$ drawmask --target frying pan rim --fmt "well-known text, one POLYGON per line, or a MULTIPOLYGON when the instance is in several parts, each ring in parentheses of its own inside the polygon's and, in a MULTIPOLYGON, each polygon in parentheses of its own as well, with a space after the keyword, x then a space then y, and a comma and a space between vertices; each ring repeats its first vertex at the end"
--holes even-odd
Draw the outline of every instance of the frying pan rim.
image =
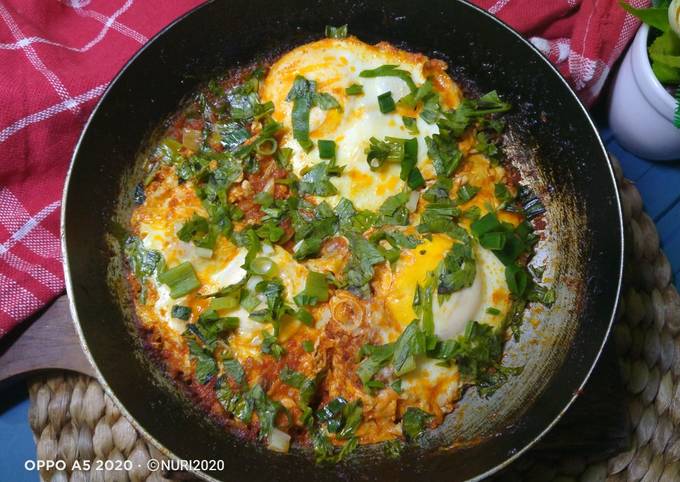
MULTIPOLYGON (((539 57, 542 61, 557 77, 583 113, 589 126, 594 134, 604 157, 613 187, 618 219, 620 256, 618 262, 618 279, 611 312, 602 341, 582 381, 560 411, 546 427, 531 440, 502 462, 483 473, 469 480, 478 481, 496 473, 511 464, 532 447, 552 429, 576 400, 588 381, 600 358, 611 331, 620 300, 623 274, 625 243, 622 206, 620 196, 611 162, 598 130, 584 105, 564 78, 549 60, 538 49, 511 27, 488 12, 466 0, 456 0, 497 24, 519 40, 539 57)), ((87 359, 94 369, 98 381, 105 391, 135 428, 139 432, 158 447, 163 454, 174 459, 180 459, 175 454, 153 436, 138 422, 121 402, 106 381, 88 347, 80 322, 73 298, 74 291, 66 240, 66 219, 67 201, 71 185, 72 175, 81 145, 89 129, 90 125, 114 86, 141 54, 176 25, 198 11, 212 4, 215 0, 208 0, 175 19, 155 35, 128 60, 108 85, 89 116, 76 143, 66 177, 62 197, 60 220, 60 236, 66 289, 69 307, 81 347, 87 359)), ((193 470, 193 472, 208 480, 218 482, 218 480, 200 470, 193 470)))

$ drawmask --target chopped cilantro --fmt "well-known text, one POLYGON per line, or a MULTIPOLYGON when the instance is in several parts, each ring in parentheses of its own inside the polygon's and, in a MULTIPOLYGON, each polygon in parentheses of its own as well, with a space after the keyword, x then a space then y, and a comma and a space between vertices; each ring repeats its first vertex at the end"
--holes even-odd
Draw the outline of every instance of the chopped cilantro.
POLYGON ((275 336, 268 332, 263 332, 263 338, 261 347, 262 353, 267 354, 272 356, 278 360, 285 354, 285 350, 280 344, 275 336))
POLYGON ((402 431, 408 440, 416 440, 425 430, 426 426, 433 418, 433 416, 426 412, 416 407, 408 407, 405 412, 402 418, 402 431))
POLYGON ((416 91, 416 86, 409 72, 404 70, 398 69, 398 65, 390 65, 386 64, 374 69, 361 71, 359 76, 363 78, 390 77, 397 77, 403 80, 408 86, 411 91, 416 91))
POLYGON ((301 306, 308 305, 314 306, 319 302, 323 302, 327 301, 329 297, 327 280, 324 274, 312 271, 309 271, 307 276, 305 289, 297 295, 296 295, 294 299, 297 304, 301 306))
POLYGON ((340 176, 344 170, 344 166, 337 166, 334 159, 327 161, 318 163, 309 169, 303 170, 299 185, 299 189, 300 193, 305 193, 325 197, 337 194, 337 189, 329 179, 334 176, 340 176))
POLYGON ((346 270, 345 274, 350 290, 364 297, 368 296, 370 292, 369 284, 373 277, 374 273, 373 266, 385 261, 385 259, 378 249, 370 242, 361 236, 350 231, 345 234, 349 241, 351 256, 346 266, 346 270))

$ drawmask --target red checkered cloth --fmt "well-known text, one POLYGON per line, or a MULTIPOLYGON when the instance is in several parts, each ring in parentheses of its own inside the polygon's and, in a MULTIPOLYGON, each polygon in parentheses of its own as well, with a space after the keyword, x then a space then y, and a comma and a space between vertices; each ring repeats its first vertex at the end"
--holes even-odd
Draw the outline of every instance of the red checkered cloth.
MULTIPOLYGON (((0 137, 0 336, 53 300, 64 290, 59 239, 59 212, 64 179, 76 140, 87 117, 110 80, 129 58, 153 35, 172 20, 198 4, 201 0, 0 0, 0 137)), ((554 62, 587 103, 591 103, 597 96, 611 67, 633 35, 638 23, 619 7, 616 0, 474 0, 478 4, 517 28, 554 62)), ((646 6, 648 0, 633 0, 635 6, 646 6)))

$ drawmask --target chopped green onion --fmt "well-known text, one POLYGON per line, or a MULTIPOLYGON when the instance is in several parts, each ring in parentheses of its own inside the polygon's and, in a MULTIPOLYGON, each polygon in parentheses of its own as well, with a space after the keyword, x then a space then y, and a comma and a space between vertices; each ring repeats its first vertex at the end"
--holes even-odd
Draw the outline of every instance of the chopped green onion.
POLYGON ((494 213, 489 213, 487 214, 471 224, 471 229, 474 234, 479 237, 488 232, 497 231, 502 227, 497 217, 494 213))
POLYGON ((402 387, 402 380, 400 379, 398 379, 396 380, 390 384, 390 386, 397 394, 401 394, 403 390, 402 387))
POLYGON ((241 305, 247 312, 251 312, 257 308, 261 304, 261 300, 253 293, 248 293, 241 301, 241 305))
POLYGON ((539 302, 548 307, 552 306, 556 300, 556 293, 554 288, 546 288, 545 286, 541 286, 537 284, 533 284, 533 285, 527 294, 527 299, 530 301, 535 301, 539 302))
POLYGON ((528 286, 529 280, 529 276, 525 269, 513 264, 506 265, 505 275, 506 281, 511 292, 513 294, 520 297, 524 294, 528 286))
POLYGON ((275 138, 265 138, 257 141, 255 145, 255 149, 257 153, 264 156, 268 156, 273 155, 276 151, 278 147, 278 144, 275 138))
POLYGON ((233 309, 239 306, 239 299, 233 296, 227 296, 221 297, 213 298, 209 306, 209 310, 215 310, 215 311, 227 309, 233 309))
POLYGON ((489 307, 486 309, 486 313, 495 316, 496 316, 502 313, 501 312, 499 309, 493 307, 489 307))
POLYGON ((336 109, 342 111, 342 107, 335 97, 328 93, 317 93, 314 100, 317 105, 323 110, 327 110, 336 109))
POLYGON ((310 312, 303 308, 300 308, 295 314, 295 315, 299 321, 308 326, 312 326, 314 325, 314 321, 313 317, 310 312))
POLYGON ((171 316, 174 318, 179 319, 184 321, 188 321, 191 315, 192 311, 190 307, 181 305, 174 305, 171 310, 171 316))
POLYGON ((273 426, 269 435, 267 438, 267 448, 273 451, 283 453, 287 453, 289 449, 291 437, 289 434, 280 430, 273 426))
POLYGON ((433 95, 433 86, 432 81, 428 79, 422 84, 414 91, 400 99, 399 103, 413 109, 417 106, 418 103, 426 99, 427 99, 433 95))
POLYGON ((402 118, 404 125, 409 131, 412 135, 415 135, 419 133, 419 130, 417 126, 417 121, 415 118, 404 116, 402 116, 402 118))
POLYGON ((322 159, 331 159, 335 158, 336 146, 335 142, 331 140, 319 140, 317 144, 319 151, 319 157, 322 159))
POLYGON ((196 252, 199 257, 206 259, 211 259, 213 254, 213 250, 208 248, 200 247, 196 247, 196 252))
POLYGON ((502 203, 506 203, 512 200, 513 196, 512 195, 505 184, 501 183, 496 183, 494 187, 494 194, 497 199, 502 203))
POLYGON ((327 280, 324 274, 312 271, 309 271, 304 290, 294 297, 295 302, 299 305, 315 305, 319 302, 323 302, 327 301, 329 297, 327 280))
POLYGON ((386 384, 378 380, 370 380, 365 383, 364 384, 365 387, 369 392, 370 393, 375 390, 379 390, 384 388, 386 384))
POLYGON ((182 144, 189 149, 193 151, 197 151, 200 147, 202 140, 202 130, 184 128, 182 131, 182 144))
POLYGON ((275 276, 278 272, 278 266, 270 258, 264 257, 258 257, 253 260, 250 265, 250 269, 254 274, 264 276, 275 276))
POLYGON ((407 184, 411 189, 417 189, 425 185, 425 181, 422 174, 418 168, 411 169, 408 179, 407 184))
POLYGON ((462 204, 472 199, 479 192, 480 188, 473 186, 469 184, 465 184, 459 188, 457 195, 458 199, 462 204))
POLYGON ((394 100, 390 91, 388 91, 378 96, 378 102, 381 113, 385 114, 395 111, 396 107, 394 100))
MULTIPOLYGON (((163 139, 156 150, 155 155, 159 157, 161 161, 166 164, 174 164, 181 160, 182 156, 180 152, 182 148, 182 144, 173 138, 168 137, 168 138, 163 139)), ((147 181, 151 182, 148 178, 147 181)), ((144 183, 148 185, 148 182, 144 183)))
POLYGON ((290 147, 279 148, 276 154, 277 161, 283 168, 288 168, 291 157, 292 157, 293 151, 290 147))
POLYGON ((301 345, 302 345, 303 350, 308 353, 309 353, 313 352, 314 348, 314 343, 310 340, 304 340, 301 345))
POLYGON ((420 194, 419 192, 414 190, 410 193, 409 198, 409 199, 405 205, 409 212, 414 213, 417 209, 418 203, 420 198, 420 194))
POLYGON ((401 162, 401 169, 400 178, 403 180, 407 180, 410 173, 415 166, 417 162, 418 150, 418 143, 416 138, 404 140, 404 153, 403 158, 401 162))
POLYGON ((506 233, 502 232, 488 232, 480 236, 479 240, 481 246, 487 249, 494 250, 501 250, 505 246, 506 240, 506 233))
POLYGON ((473 221, 475 221, 479 219, 481 215, 481 209, 477 206, 472 206, 464 212, 463 211, 462 216, 473 221))
POLYGON ((158 281, 163 284, 167 285, 170 289, 170 296, 174 299, 184 296, 197 289, 201 286, 191 262, 184 262, 163 273, 158 276, 158 281))
POLYGON ((291 119, 293 131, 293 135, 303 149, 308 153, 313 147, 313 143, 309 136, 309 124, 310 112, 313 105, 316 91, 316 82, 308 80, 302 76, 298 75, 295 79, 292 87, 286 98, 287 101, 293 101, 293 107, 291 113, 291 119))
POLYGON ((337 26, 326 25, 325 30, 325 36, 328 38, 340 39, 348 37, 348 26, 346 23, 345 25, 337 26))
POLYGON ((407 182, 408 187, 412 189, 417 189, 423 186, 425 183, 424 179, 420 171, 416 166, 418 154, 418 143, 416 138, 404 140, 403 143, 403 158, 401 162, 401 167, 400 178, 407 182))
POLYGON ((392 65, 386 64, 374 69, 361 71, 359 76, 363 78, 390 77, 396 77, 400 78, 405 82, 406 82, 409 88, 412 92, 418 89, 417 88, 409 72, 404 70, 398 69, 398 65, 392 65))
POLYGON ((263 208, 268 208, 274 203, 274 198, 272 194, 268 192, 264 191, 256 194, 252 199, 263 208))
POLYGON ((351 85, 345 89, 346 94, 349 95, 362 95, 364 94, 364 90, 362 85, 360 84, 353 84, 351 85))
POLYGON ((364 150, 367 155, 367 161, 371 169, 374 170, 382 166, 383 162, 402 162, 404 157, 404 139, 386 137, 384 141, 382 141, 372 136, 369 140, 369 146, 364 150))

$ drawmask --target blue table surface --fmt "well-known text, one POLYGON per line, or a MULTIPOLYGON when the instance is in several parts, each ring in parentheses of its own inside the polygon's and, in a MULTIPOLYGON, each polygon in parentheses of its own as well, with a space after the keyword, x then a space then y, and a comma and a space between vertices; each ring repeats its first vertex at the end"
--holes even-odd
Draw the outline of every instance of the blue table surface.
MULTIPOLYGON (((602 137, 608 149, 618 157, 626 177, 635 183, 641 194, 646 211, 654 220, 658 229, 662 246, 671 264, 676 282, 680 277, 680 163, 655 163, 638 158, 624 150, 615 140, 600 109, 593 112, 602 137)), ((29 403, 25 383, 18 383, 0 393, 0 480, 11 480, 17 482, 35 482, 39 480, 37 473, 24 470, 24 461, 35 459, 35 445, 28 421, 28 413, 29 403)))

